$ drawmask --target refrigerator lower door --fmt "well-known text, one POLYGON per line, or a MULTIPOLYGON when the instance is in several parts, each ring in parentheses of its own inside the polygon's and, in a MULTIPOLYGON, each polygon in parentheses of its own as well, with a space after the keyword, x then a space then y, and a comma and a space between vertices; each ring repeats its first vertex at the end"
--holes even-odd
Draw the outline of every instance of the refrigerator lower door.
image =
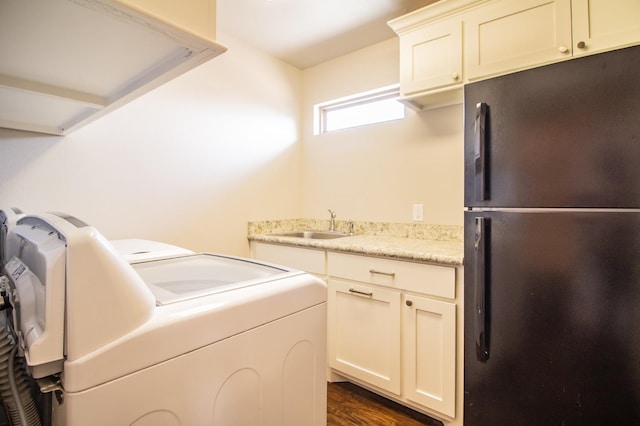
POLYGON ((630 425, 640 424, 640 241, 640 213, 584 211, 476 212, 465 212, 465 426, 630 425))

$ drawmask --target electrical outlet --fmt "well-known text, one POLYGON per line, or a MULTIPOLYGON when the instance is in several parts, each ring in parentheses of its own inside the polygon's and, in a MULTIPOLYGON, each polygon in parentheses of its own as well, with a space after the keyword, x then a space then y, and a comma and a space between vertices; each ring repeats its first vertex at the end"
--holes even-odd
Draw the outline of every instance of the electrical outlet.
POLYGON ((419 222, 423 221, 423 211, 424 205, 422 204, 413 204, 413 221, 419 221, 419 222))

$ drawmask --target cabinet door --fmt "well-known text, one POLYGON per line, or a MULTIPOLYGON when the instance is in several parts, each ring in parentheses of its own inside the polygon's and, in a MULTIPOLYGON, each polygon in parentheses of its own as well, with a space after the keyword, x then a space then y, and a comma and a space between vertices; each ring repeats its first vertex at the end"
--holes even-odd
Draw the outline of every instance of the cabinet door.
POLYGON ((404 295, 403 326, 404 348, 403 364, 404 372, 404 393, 407 398, 412 401, 451 417, 455 417, 456 361, 456 304, 414 296, 404 295))
POLYGON ((501 74, 541 64, 560 60, 571 57, 571 0, 506 0, 492 3, 484 7, 476 9, 465 18, 465 75, 471 80, 495 74, 501 74))
POLYGON ((426 91, 462 83, 462 24, 460 19, 424 25, 400 37, 400 70, 401 92, 405 97, 418 92, 426 91))
POLYGON ((401 389, 400 374, 400 352, 401 348, 400 331, 400 292, 377 287, 330 279, 328 299, 328 339, 329 365, 336 370, 398 395, 401 389))
POLYGON ((573 55, 583 55, 613 48, 640 43, 640 0, 572 0, 573 36, 573 55))

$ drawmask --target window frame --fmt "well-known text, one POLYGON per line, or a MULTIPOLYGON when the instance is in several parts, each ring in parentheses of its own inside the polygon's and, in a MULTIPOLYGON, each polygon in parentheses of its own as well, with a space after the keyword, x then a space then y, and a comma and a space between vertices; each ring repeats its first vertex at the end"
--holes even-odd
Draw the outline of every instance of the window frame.
POLYGON ((314 105, 314 135, 318 135, 375 124, 398 120, 406 117, 406 109, 404 105, 397 101, 400 95, 400 84, 391 85, 343 97, 320 103, 314 105), (337 129, 327 130, 327 114, 337 111, 385 100, 394 99, 402 107, 403 111, 402 117, 392 118, 375 121, 343 127, 337 129))

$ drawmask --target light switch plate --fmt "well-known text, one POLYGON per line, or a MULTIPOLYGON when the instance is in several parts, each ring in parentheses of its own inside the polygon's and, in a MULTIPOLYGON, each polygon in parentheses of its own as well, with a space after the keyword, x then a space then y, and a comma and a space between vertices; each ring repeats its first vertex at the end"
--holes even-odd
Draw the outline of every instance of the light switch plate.
POLYGON ((424 205, 422 204, 413 204, 413 221, 423 221, 423 217, 424 205))

